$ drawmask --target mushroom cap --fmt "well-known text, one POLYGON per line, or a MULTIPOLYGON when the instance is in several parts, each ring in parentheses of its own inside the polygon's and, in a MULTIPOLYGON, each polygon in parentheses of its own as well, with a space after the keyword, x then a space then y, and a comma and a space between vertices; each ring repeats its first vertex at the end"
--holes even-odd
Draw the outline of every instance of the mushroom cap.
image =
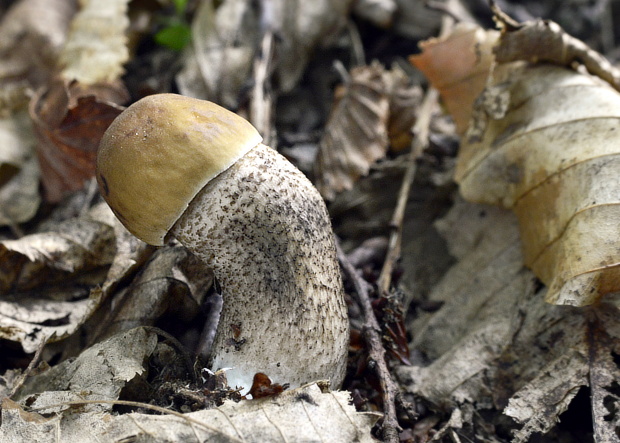
POLYGON ((127 229, 137 237, 150 244, 163 245, 167 234, 199 191, 212 179, 227 169, 250 150, 262 141, 260 134, 249 122, 231 111, 210 102, 174 94, 158 94, 145 97, 130 106, 113 121, 101 140, 97 158, 97 180, 103 196, 111 208, 127 229))

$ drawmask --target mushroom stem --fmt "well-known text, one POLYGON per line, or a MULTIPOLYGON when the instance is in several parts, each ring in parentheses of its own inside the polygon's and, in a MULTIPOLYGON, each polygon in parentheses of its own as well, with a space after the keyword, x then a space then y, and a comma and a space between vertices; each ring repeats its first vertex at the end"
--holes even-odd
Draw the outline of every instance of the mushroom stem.
POLYGON ((213 269, 222 289, 223 306, 213 348, 212 368, 234 368, 227 373, 229 384, 250 389, 255 372, 264 372, 276 383, 288 383, 293 387, 318 379, 331 379, 332 387, 340 387, 345 373, 349 333, 348 319, 329 216, 321 196, 304 175, 274 150, 260 143, 230 167, 205 185, 173 227, 170 233, 213 269))

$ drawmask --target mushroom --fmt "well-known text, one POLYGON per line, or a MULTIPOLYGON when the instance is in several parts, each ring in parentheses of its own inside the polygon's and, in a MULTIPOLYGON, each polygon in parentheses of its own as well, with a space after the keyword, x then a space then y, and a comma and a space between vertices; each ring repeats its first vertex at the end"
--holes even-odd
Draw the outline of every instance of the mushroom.
POLYGON ((229 385, 250 389, 255 373, 266 373, 274 383, 297 385, 320 379, 330 379, 333 387, 339 387, 344 377, 349 337, 349 325, 330 219, 322 197, 306 177, 275 150, 261 143, 262 138, 251 124, 236 114, 210 102, 172 94, 159 94, 143 98, 129 107, 115 119, 103 136, 97 158, 97 179, 103 197, 127 229, 139 238, 153 245, 163 245, 173 236, 211 268, 221 288, 223 304, 210 362, 213 369, 232 368, 227 374, 229 385))

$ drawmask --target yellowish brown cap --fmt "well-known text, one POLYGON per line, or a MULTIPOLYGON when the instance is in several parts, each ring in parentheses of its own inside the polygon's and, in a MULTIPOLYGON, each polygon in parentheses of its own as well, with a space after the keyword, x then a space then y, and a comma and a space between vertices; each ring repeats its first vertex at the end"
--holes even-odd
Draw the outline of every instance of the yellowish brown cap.
POLYGON ((227 169, 246 153, 261 142, 262 138, 256 129, 242 117, 213 103, 173 94, 159 94, 146 97, 133 104, 117 117, 106 131, 101 141, 97 159, 97 180, 105 200, 128 230, 148 244, 163 245, 165 236, 200 190, 212 179, 227 169))

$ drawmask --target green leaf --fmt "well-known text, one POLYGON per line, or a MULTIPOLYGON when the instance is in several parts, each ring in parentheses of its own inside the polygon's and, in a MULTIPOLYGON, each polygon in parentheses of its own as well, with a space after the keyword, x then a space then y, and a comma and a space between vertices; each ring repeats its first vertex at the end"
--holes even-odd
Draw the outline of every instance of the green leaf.
MULTIPOLYGON (((186 24, 177 24, 166 27, 155 34, 155 42, 160 45, 164 46, 176 51, 182 50, 191 40, 191 28, 186 24)), ((179 2, 184 0, 174 0, 179 2)))

